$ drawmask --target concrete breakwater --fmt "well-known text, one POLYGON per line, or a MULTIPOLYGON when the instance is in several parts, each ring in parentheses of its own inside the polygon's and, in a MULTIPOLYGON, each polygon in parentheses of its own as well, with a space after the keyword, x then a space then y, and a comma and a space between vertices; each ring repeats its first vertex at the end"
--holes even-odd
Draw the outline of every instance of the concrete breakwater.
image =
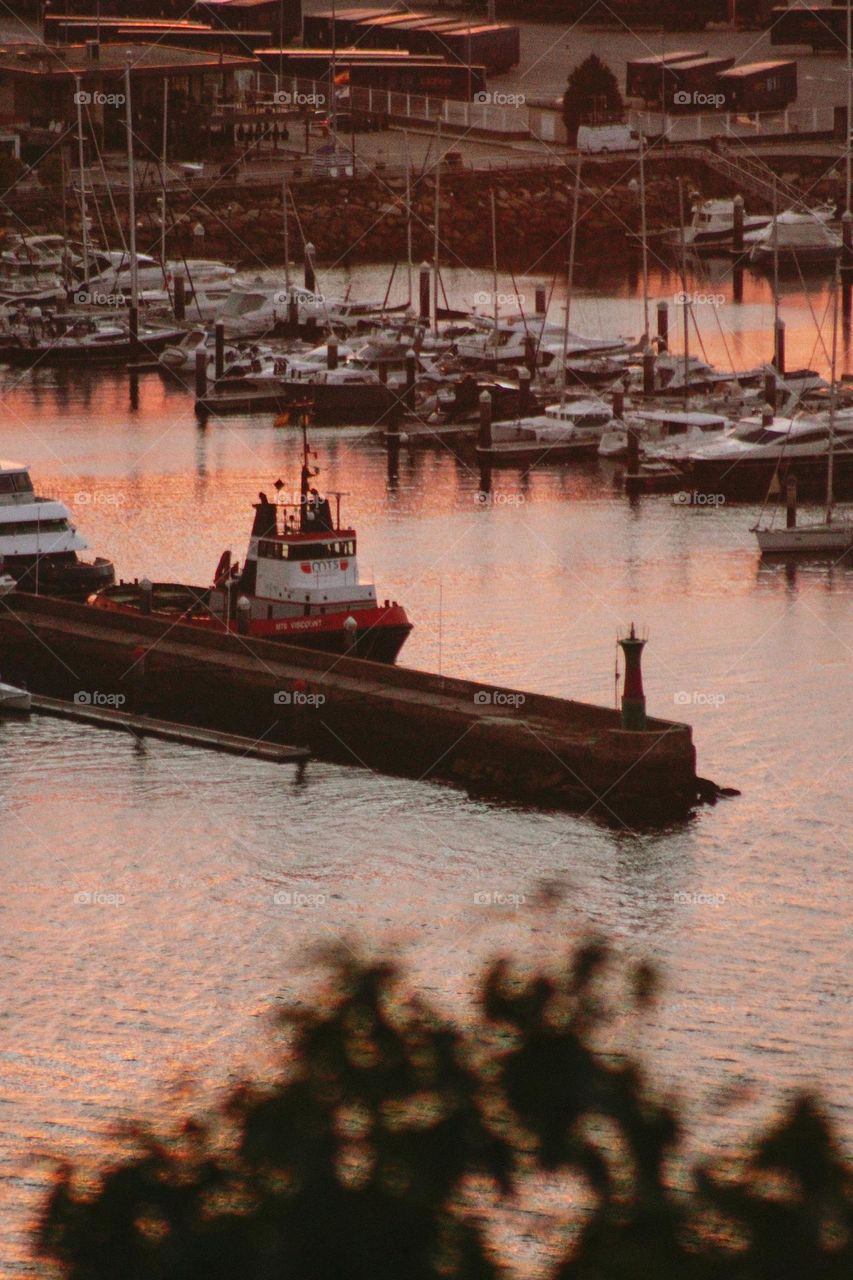
POLYGON ((597 706, 234 636, 209 633, 147 617, 130 618, 54 600, 17 595, 0 602, 0 667, 8 678, 25 678, 36 692, 82 701, 109 699, 126 710, 244 734, 258 740, 308 745, 316 755, 346 764, 454 784, 476 792, 543 806, 593 812, 607 820, 659 819, 686 814, 702 794, 703 785, 696 775, 691 729, 687 725, 650 718, 644 731, 625 731, 619 713, 597 706))
MULTIPOLYGON (((560 267, 568 256, 572 217, 574 175, 568 165, 495 171, 446 169, 440 183, 440 234, 443 260, 449 265, 488 266, 492 261, 491 198, 494 191, 500 266, 524 270, 560 267)), ((397 173, 331 182, 306 179, 292 186, 295 213, 291 216, 290 239, 292 257, 300 258, 303 238, 313 243, 320 263, 385 261, 405 258, 407 239, 405 182, 397 173)), ((170 228, 167 246, 169 255, 218 256, 237 262, 247 271, 281 263, 284 251, 281 182, 244 184, 215 181, 206 190, 176 192, 169 200, 170 228)), ((635 158, 583 163, 577 239, 577 258, 601 263, 604 243, 608 263, 627 259, 637 250, 627 234, 639 228, 638 165, 635 158)), ((678 178, 705 196, 732 195, 731 183, 698 158, 650 155, 646 166, 647 226, 653 229, 678 223, 678 178)), ((412 250, 417 261, 433 257, 435 177, 429 172, 412 183, 412 250)), ((17 211, 35 231, 60 231, 61 203, 47 195, 30 196, 17 211)), ((159 252, 156 192, 141 190, 137 198, 140 250, 159 252)), ((126 203, 117 197, 119 216, 126 218, 126 203)), ((72 235, 80 230, 72 221, 72 235)))

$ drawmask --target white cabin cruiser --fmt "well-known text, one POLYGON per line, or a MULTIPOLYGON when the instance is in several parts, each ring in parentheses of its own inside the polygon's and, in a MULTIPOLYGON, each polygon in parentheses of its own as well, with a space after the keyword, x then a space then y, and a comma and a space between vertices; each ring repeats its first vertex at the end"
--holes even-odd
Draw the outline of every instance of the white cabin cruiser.
MULTIPOLYGON (((697 250, 714 248, 727 245, 733 240, 734 224, 734 198, 728 199, 708 199, 693 205, 691 222, 683 231, 683 242, 685 247, 697 250)), ((746 234, 760 232, 771 220, 771 215, 748 215, 744 212, 743 225, 746 234)), ((682 233, 678 228, 667 234, 667 241, 671 244, 682 244, 682 233)))
POLYGON ((724 415, 706 412, 654 410, 633 413, 622 423, 617 423, 603 435, 598 451, 599 456, 614 459, 624 459, 628 452, 628 427, 634 429, 639 437, 641 459, 672 460, 681 458, 731 427, 731 421, 724 415))
POLYGON ((489 441, 481 439, 476 449, 478 460, 492 464, 498 463, 560 461, 593 456, 597 453, 603 435, 614 423, 612 408, 603 401, 595 399, 568 400, 546 407, 543 413, 491 425, 489 441))
POLYGON ((749 248, 749 261, 760 266, 770 266, 777 257, 781 261, 833 262, 839 255, 842 247, 841 236, 827 225, 826 219, 811 211, 786 210, 768 224, 762 231, 744 238, 749 248))
POLYGON ((326 303, 322 296, 292 284, 288 288, 279 283, 260 280, 248 281, 236 276, 219 318, 224 321, 226 336, 231 338, 264 336, 280 325, 287 323, 290 317, 291 300, 295 300, 299 325, 325 323, 327 315, 326 303))
POLYGON ((853 410, 837 414, 832 432, 827 413, 803 415, 797 418, 773 417, 770 413, 745 419, 722 437, 688 452, 682 460, 696 489, 738 497, 751 497, 766 493, 774 475, 782 485, 789 474, 796 475, 801 493, 823 494, 826 486, 830 451, 832 446, 836 489, 839 494, 853 486, 853 410))
POLYGON ((0 560, 4 573, 13 576, 17 590, 83 600, 93 591, 114 582, 113 565, 108 559, 98 558, 91 562, 80 561, 78 553, 87 549, 87 543, 77 532, 68 509, 62 502, 35 494, 27 466, 16 462, 0 461, 0 560))

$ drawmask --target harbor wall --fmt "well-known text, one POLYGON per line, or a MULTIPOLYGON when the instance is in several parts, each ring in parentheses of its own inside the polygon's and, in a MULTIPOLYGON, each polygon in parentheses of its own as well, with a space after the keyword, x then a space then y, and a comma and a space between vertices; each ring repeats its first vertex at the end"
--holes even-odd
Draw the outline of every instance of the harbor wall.
POLYGON ((139 713, 235 732, 266 741, 309 745, 318 756, 350 765, 459 785, 471 791, 542 806, 594 812, 604 820, 656 820, 686 814, 698 797, 695 757, 690 726, 651 718, 645 732, 625 732, 618 712, 598 706, 219 633, 209 633, 147 617, 132 618, 44 598, 14 596, 0 602, 0 667, 8 678, 25 679, 36 692, 97 704, 99 700, 139 713))
MULTIPOLYGON (((442 174, 440 193, 441 238, 446 259, 454 255, 471 266, 492 264, 490 193, 495 192, 497 231, 501 267, 539 262, 544 268, 562 265, 567 257, 573 204, 573 170, 565 165, 533 166, 524 169, 447 171, 442 174)), ((303 234, 315 245, 317 261, 385 261, 406 256, 405 181, 391 168, 380 177, 332 181, 306 178, 291 187, 303 234)), ((281 183, 253 184, 218 182, 170 196, 169 209, 173 223, 166 250, 171 256, 221 256, 250 270, 283 262, 281 183)), ((638 164, 635 158, 614 160, 584 160, 577 240, 578 259, 601 262, 601 243, 606 240, 608 262, 627 261, 635 250, 626 232, 639 230, 637 186, 638 164)), ((732 181, 695 156, 649 157, 646 167, 647 224, 651 232, 677 222, 679 177, 685 182, 685 199, 693 188, 706 197, 732 195, 732 181)), ((433 256, 435 176, 427 174, 413 186, 413 251, 417 262, 433 256)), ((61 203, 47 191, 16 200, 11 192, 6 203, 36 232, 61 231, 61 203)), ((158 190, 138 191, 139 250, 159 253, 158 190)), ((810 161, 789 159, 781 169, 781 177, 796 184, 806 179, 810 161)), ((811 199, 833 198, 836 193, 831 178, 809 186, 811 199)), ((292 255, 300 257, 299 230, 291 223, 292 255)), ((120 216, 126 217, 126 203, 116 196, 120 216)), ((747 196, 748 207, 757 211, 761 201, 747 196)), ((79 227, 72 222, 71 235, 79 238, 79 227)))

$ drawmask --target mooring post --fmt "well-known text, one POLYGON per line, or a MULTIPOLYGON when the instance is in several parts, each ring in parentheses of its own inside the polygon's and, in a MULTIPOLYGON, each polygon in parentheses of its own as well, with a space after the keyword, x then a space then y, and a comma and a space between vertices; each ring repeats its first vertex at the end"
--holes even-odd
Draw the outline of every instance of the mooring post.
POLYGON ((174 311, 175 319, 179 321, 184 321, 186 313, 186 293, 185 289, 186 283, 185 278, 181 273, 175 277, 174 284, 174 311))
POLYGON ((217 320, 215 324, 215 378, 217 381, 223 377, 224 373, 224 340, 225 326, 223 320, 217 320))
POLYGON ((636 636, 634 625, 632 622, 629 635, 619 640, 625 659, 624 689, 621 702, 622 708, 622 726, 624 730, 645 731, 647 727, 646 702, 643 687, 641 664, 642 652, 646 642, 636 636))
POLYGON ((419 318, 421 322, 428 326, 430 322, 431 282, 431 269, 429 263, 425 262, 421 264, 419 275, 419 318))
POLYGON ((669 320, 668 305, 667 301, 662 299, 657 302, 657 334, 659 342, 659 347, 661 351, 667 351, 669 340, 669 320))
POLYGON ((202 348, 195 352, 195 389, 196 399, 200 400, 204 398, 207 392, 207 378, 208 354, 206 349, 202 348))
POLYGON ((531 401, 531 385, 532 375, 530 369, 523 365, 518 371, 519 387, 519 391, 518 408, 519 416, 525 416, 530 413, 531 401))
POLYGON ((797 523, 797 480, 796 476, 792 474, 787 477, 786 482, 786 526, 789 530, 795 528, 797 523))
POLYGON ((612 414, 614 419, 621 420, 624 414, 625 391, 621 386, 616 386, 613 391, 612 396, 612 414))
POLYGON ((655 390, 655 354, 649 347, 643 352, 642 363, 643 385, 643 393, 648 396, 653 395, 655 390))
POLYGON ((311 293, 315 292, 316 279, 313 261, 313 256, 315 252, 315 247, 312 243, 307 243, 304 248, 304 286, 307 291, 311 293))
POLYGON ((775 373, 769 369, 764 373, 764 398, 766 406, 772 406, 775 413, 777 400, 776 381, 775 373))
POLYGON ((249 635, 251 619, 251 603, 247 597, 241 595, 236 602, 236 612, 237 630, 240 635, 249 635))
POLYGON ((484 390, 479 397, 479 422, 478 445, 480 449, 487 450, 492 447, 492 398, 490 392, 484 390))
POLYGON ((146 578, 142 578, 139 584, 140 588, 140 605, 141 613, 145 615, 151 615, 153 604, 153 586, 151 581, 146 578))
POLYGON ((639 472, 640 444, 639 434, 635 426, 629 426, 627 433, 627 468, 626 475, 630 477, 636 477, 639 472))
POLYGON ((405 362, 405 403, 408 410, 413 411, 415 407, 415 392, 417 357, 416 353, 412 348, 406 351, 405 362))
POLYGON ((733 216, 732 247, 734 252, 738 254, 742 254, 744 249, 744 201, 742 196, 739 194, 734 197, 733 204, 733 216))
POLYGON ((775 409, 773 404, 769 402, 762 407, 762 427, 771 427, 774 421, 775 409))
POLYGON ((357 623, 355 618, 350 615, 343 622, 344 640, 346 650, 350 651, 355 647, 357 638, 357 623))
POLYGON ((338 340, 336 336, 332 335, 328 338, 327 347, 327 368, 334 371, 338 366, 338 340))
POLYGON ((535 288, 535 314, 538 316, 545 316, 547 308, 547 296, 544 284, 537 284, 535 288))
POLYGON ((780 376, 784 377, 785 371, 785 322, 780 319, 776 321, 774 337, 774 355, 773 364, 776 371, 780 376))

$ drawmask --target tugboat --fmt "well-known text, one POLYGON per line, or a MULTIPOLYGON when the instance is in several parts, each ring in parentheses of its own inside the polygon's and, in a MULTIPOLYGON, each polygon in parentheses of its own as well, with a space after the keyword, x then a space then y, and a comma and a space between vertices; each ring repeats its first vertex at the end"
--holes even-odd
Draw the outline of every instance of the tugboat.
MULTIPOLYGON (((412 628, 404 608, 391 600, 379 605, 374 584, 359 582, 355 529, 340 523, 340 493, 335 494, 335 514, 327 497, 321 497, 311 482, 319 472, 309 464, 311 455, 304 426, 299 502, 272 501, 262 492, 254 506, 254 517, 247 553, 242 569, 226 549, 216 568, 212 588, 171 583, 123 582, 90 596, 90 606, 135 614, 143 613, 182 624, 241 634, 393 664, 412 628)), ((284 486, 279 479, 275 485, 277 498, 284 486)))
POLYGON ((0 460, 0 595, 7 574, 14 581, 17 590, 84 601, 91 592, 114 582, 114 570, 111 561, 100 557, 90 562, 80 560, 78 553, 88 545, 72 523, 71 513, 63 503, 35 494, 27 466, 23 464, 0 460))

